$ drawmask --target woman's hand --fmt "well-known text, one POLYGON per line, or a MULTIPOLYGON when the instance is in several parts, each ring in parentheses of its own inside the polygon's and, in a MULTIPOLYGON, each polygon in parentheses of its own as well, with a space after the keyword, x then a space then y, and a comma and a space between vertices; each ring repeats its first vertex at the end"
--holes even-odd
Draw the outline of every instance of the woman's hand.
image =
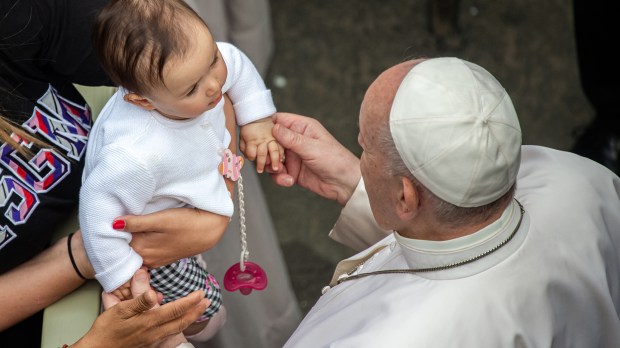
POLYGON ((157 294, 150 288, 148 274, 145 269, 139 269, 131 280, 131 288, 133 299, 122 302, 112 294, 103 293, 102 297, 105 310, 97 319, 87 334, 71 347, 148 347, 159 346, 163 343, 169 347, 174 347, 185 340, 182 331, 199 318, 209 304, 209 300, 204 297, 204 291, 196 291, 187 296, 159 307, 157 294))
POLYGON ((225 231, 230 219, 224 216, 192 208, 175 208, 144 215, 129 215, 118 217, 113 224, 115 229, 133 233, 130 245, 143 259, 143 265, 152 268, 164 266, 185 257, 196 255, 209 249, 219 242, 225 231))

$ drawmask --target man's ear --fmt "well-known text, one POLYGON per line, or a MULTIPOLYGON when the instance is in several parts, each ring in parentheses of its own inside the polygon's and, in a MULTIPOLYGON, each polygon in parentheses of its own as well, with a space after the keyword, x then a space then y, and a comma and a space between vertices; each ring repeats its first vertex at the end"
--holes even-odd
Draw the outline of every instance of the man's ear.
POLYGON ((397 213, 400 219, 404 221, 409 221, 413 219, 417 214, 419 210, 419 194, 416 188, 413 183, 410 179, 403 176, 401 179, 401 193, 397 207, 397 213))
POLYGON ((137 106, 145 110, 153 110, 156 108, 152 104, 147 98, 135 93, 131 92, 126 94, 125 94, 123 98, 127 102, 137 106))

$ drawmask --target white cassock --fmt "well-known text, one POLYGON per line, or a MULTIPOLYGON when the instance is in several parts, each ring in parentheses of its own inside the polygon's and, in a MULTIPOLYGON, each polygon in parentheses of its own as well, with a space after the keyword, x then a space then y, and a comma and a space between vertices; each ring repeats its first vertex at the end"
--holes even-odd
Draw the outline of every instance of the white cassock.
MULTIPOLYGON (((522 220, 519 205, 514 201, 497 221, 472 235, 444 242, 434 242, 406 239, 393 232, 365 251, 339 264, 345 272, 354 269, 360 260, 371 255, 353 274, 396 269, 412 269, 439 266, 474 258, 505 243, 493 252, 470 263, 449 269, 417 274, 377 274, 343 282, 327 290, 308 314, 284 347, 294 347, 467 347, 486 348, 509 347, 620 347, 620 179, 604 167, 574 154, 533 146, 523 146, 522 161, 517 181, 516 198, 525 209, 522 220)), ((367 216, 369 209, 358 202, 368 200, 362 186, 358 188, 330 235, 336 239, 357 246, 385 235, 367 216)))

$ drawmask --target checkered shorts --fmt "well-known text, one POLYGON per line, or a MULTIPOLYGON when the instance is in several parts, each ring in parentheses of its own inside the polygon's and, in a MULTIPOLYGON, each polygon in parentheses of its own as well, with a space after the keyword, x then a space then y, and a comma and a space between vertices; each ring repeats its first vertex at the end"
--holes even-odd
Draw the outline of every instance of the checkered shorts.
POLYGON ((202 321, 211 318, 219 309, 222 303, 221 293, 219 285, 213 276, 207 272, 207 270, 201 266, 194 256, 189 258, 185 258, 165 266, 158 268, 149 270, 151 278, 150 285, 157 291, 161 292, 164 297, 163 303, 167 303, 183 297, 196 290, 205 290, 206 294, 205 297, 212 301, 198 321, 202 321))

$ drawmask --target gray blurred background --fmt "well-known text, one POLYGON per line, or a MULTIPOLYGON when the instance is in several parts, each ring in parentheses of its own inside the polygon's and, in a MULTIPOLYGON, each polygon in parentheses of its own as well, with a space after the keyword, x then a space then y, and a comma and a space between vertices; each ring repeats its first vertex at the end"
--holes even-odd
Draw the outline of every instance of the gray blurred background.
MULTIPOLYGON (((429 6, 438 6, 439 2, 428 0, 324 0, 304 1, 270 0, 275 42, 275 54, 266 81, 274 96, 278 110, 313 116, 324 124, 344 145, 358 155, 362 151, 357 143, 359 105, 368 86, 381 71, 411 57, 457 56, 481 65, 495 75, 511 96, 520 118, 525 144, 536 144, 564 150, 569 150, 575 139, 575 133, 590 121, 594 114, 581 89, 578 73, 571 2, 567 0, 525 0, 507 1, 485 0, 463 0, 458 7, 450 6, 429 11, 429 6)), ((287 189, 278 187, 263 175, 261 180, 299 303, 305 314, 320 295, 321 288, 328 283, 335 265, 340 260, 353 254, 351 250, 330 240, 327 235, 339 215, 339 205, 297 188, 287 189)))

